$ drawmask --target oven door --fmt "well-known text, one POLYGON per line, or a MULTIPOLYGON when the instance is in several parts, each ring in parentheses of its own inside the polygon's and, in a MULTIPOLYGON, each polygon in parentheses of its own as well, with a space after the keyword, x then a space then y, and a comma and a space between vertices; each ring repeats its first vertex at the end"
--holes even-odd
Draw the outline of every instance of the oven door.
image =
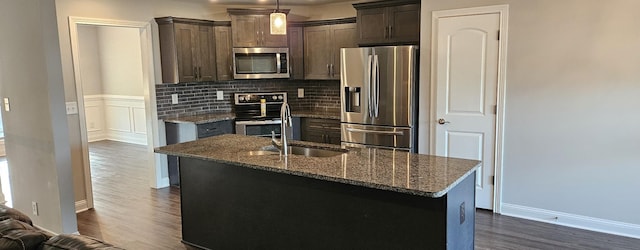
POLYGON ((241 134, 246 135, 266 137, 271 137, 273 130, 278 138, 280 137, 281 131, 281 120, 267 120, 265 121, 236 121, 236 134, 241 134))

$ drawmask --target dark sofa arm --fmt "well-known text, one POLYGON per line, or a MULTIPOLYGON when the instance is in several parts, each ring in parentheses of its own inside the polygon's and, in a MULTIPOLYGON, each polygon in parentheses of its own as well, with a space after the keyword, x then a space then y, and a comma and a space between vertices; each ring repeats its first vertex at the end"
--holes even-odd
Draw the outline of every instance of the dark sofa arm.
POLYGON ((119 248, 112 245, 91 237, 80 235, 63 234, 52 237, 44 243, 42 250, 88 250, 92 249, 109 250, 124 250, 121 248, 119 248))

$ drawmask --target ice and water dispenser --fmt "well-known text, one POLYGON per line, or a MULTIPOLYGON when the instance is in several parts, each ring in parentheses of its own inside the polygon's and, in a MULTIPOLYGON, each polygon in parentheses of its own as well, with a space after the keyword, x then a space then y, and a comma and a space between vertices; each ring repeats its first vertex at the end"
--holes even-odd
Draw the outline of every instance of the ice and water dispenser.
POLYGON ((345 109, 347 109, 343 112, 361 112, 361 88, 359 87, 345 87, 344 92, 345 90, 345 109))

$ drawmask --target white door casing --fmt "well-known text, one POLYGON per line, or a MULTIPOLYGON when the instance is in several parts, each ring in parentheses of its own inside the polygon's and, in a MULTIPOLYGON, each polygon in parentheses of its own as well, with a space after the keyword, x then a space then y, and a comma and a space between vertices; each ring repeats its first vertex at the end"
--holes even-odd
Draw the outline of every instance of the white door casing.
POLYGON ((501 99, 499 84, 501 80, 501 45, 499 36, 501 31, 501 12, 489 11, 483 8, 450 11, 434 15, 433 24, 432 94, 431 153, 442 156, 480 160, 482 162, 476 176, 476 207, 495 210, 495 192, 493 180, 495 174, 497 154, 496 147, 502 145, 496 140, 498 105, 498 100, 501 99))
POLYGON ((90 165, 89 161, 87 128, 86 127, 86 117, 84 105, 84 97, 80 75, 78 29, 79 25, 107 26, 116 27, 137 28, 140 32, 140 42, 142 58, 143 93, 145 110, 147 138, 147 156, 150 162, 149 171, 149 185, 153 188, 160 188, 168 186, 168 177, 162 178, 162 165, 160 161, 161 158, 154 154, 154 148, 160 146, 159 131, 159 125, 157 117, 157 112, 155 92, 155 68, 156 60, 153 55, 155 49, 153 45, 152 28, 153 21, 149 22, 144 22, 91 18, 69 16, 69 32, 73 62, 80 127, 85 185, 86 203, 81 206, 76 202, 76 212, 85 210, 93 207, 93 196, 90 165))

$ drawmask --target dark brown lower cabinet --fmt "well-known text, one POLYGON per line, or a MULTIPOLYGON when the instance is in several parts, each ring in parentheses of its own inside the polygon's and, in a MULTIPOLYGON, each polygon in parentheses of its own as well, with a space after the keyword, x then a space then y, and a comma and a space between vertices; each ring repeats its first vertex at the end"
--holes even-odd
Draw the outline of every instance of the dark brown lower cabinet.
POLYGON ((332 119, 306 118, 301 118, 301 140, 306 141, 322 143, 335 144, 339 145, 341 143, 341 139, 340 120, 332 119))

